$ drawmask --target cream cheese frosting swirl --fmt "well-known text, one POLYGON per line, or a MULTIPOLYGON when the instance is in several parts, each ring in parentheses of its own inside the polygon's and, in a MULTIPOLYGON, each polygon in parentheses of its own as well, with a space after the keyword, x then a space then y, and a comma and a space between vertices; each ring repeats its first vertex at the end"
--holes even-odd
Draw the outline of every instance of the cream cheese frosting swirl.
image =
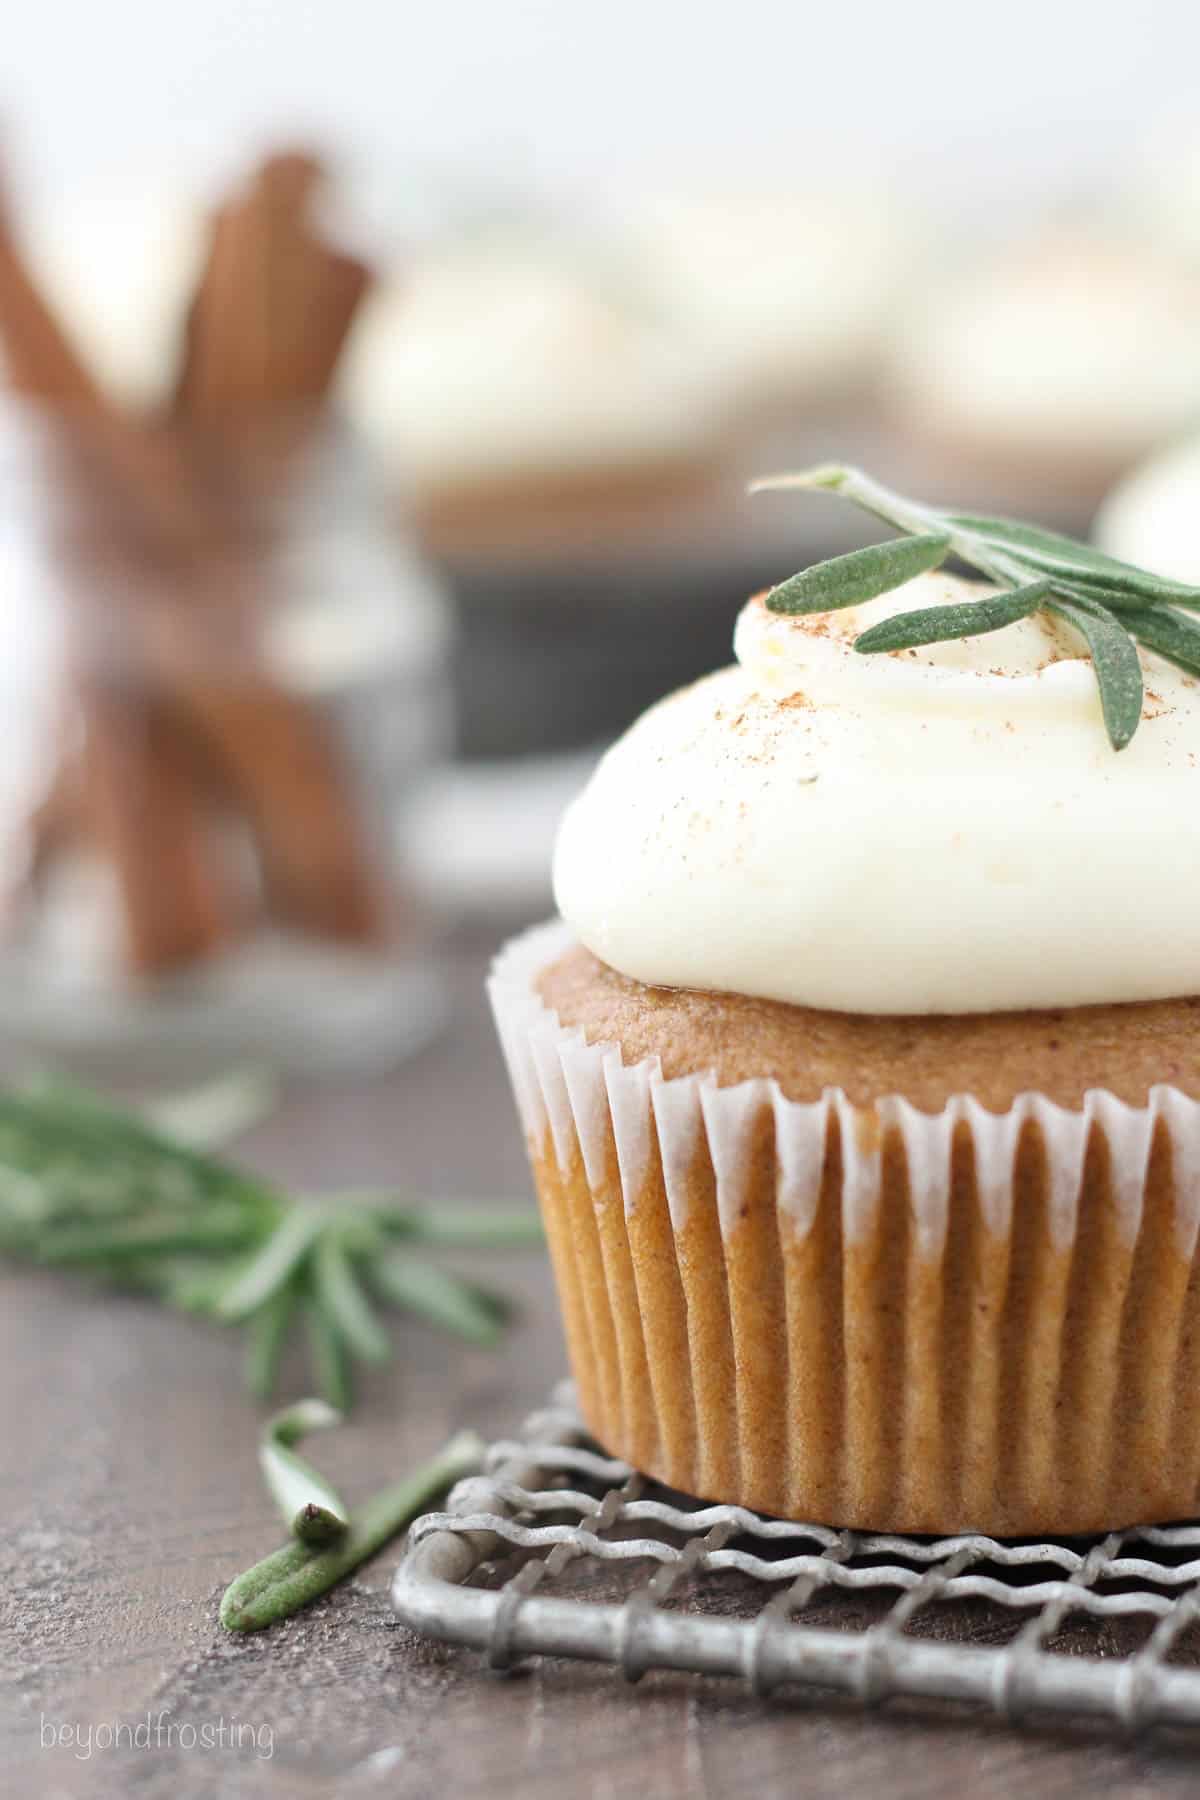
POLYGON ((852 640, 868 625, 899 611, 982 596, 989 588, 935 573, 858 608, 798 619, 771 614, 759 598, 742 610, 735 636, 736 664, 670 696, 645 714, 605 756, 561 825, 554 864, 555 899, 582 942, 605 963, 643 983, 733 992, 834 1010, 896 1014, 957 1013, 1145 1000, 1200 993, 1200 683, 1146 652, 1143 723, 1128 748, 1115 754, 1104 732, 1094 672, 1070 629, 1039 614, 999 633, 869 657, 855 653, 852 640))

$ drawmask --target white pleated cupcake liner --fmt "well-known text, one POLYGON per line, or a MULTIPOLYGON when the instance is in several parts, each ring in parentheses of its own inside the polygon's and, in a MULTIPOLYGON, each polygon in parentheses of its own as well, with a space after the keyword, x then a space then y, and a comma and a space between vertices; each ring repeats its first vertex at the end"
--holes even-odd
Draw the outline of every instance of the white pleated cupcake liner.
POLYGON ((847 1244, 868 1234, 881 1195, 884 1134, 893 1128, 903 1144, 917 1247, 926 1255, 938 1255, 947 1230, 953 1142, 961 1124, 970 1130, 981 1211, 990 1233, 1005 1237, 1010 1229, 1018 1149, 1026 1122, 1037 1123, 1046 1149, 1052 1242, 1064 1250, 1074 1243, 1086 1154, 1093 1132, 1101 1133, 1108 1149, 1111 1189, 1125 1242, 1138 1239, 1149 1156, 1161 1120, 1170 1142, 1178 1253, 1190 1262, 1200 1226, 1200 1103, 1166 1083, 1151 1088, 1146 1106, 1132 1107, 1103 1089, 1088 1089, 1080 1109, 1066 1109, 1037 1092, 1020 1093, 1004 1112, 990 1112, 969 1094, 954 1095, 935 1115, 918 1110, 898 1094, 858 1108, 836 1087, 810 1103, 787 1099, 774 1079, 760 1078, 721 1088, 712 1070, 666 1079, 657 1056, 627 1066, 617 1043, 588 1044, 581 1028, 565 1027, 536 991, 537 976, 575 944, 570 928, 558 920, 524 932, 497 957, 488 990, 524 1130, 536 1154, 550 1135, 559 1168, 567 1174, 577 1145, 593 1192, 605 1185, 609 1144, 614 1142, 626 1212, 636 1205, 657 1142, 674 1231, 686 1224, 689 1176, 703 1134, 713 1165, 722 1233, 728 1237, 739 1217, 750 1177, 754 1126, 765 1105, 773 1114, 778 1201, 803 1235, 816 1214, 832 1114, 836 1115, 842 1149, 842 1226, 847 1244))

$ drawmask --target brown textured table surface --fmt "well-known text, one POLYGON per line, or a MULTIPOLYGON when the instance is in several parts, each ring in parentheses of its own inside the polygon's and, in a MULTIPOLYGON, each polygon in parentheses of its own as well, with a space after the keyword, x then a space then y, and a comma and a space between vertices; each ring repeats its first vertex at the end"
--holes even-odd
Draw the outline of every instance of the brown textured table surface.
MULTIPOLYGON (((579 1795, 605 1800, 756 1794, 927 1796, 1193 1795, 1200 1787, 1200 1750, 1155 1742, 1130 1747, 1109 1733, 1064 1729, 1027 1734, 911 1708, 868 1715, 849 1706, 755 1701, 739 1686, 653 1674, 631 1690, 612 1672, 551 1662, 510 1680, 487 1675, 474 1655, 420 1641, 396 1622, 387 1603, 394 1545, 308 1613, 255 1638, 233 1639, 217 1625, 218 1597, 230 1577, 281 1541, 255 1467, 256 1409, 240 1394, 237 1334, 89 1292, 76 1282, 3 1269, 0 1288, 0 1791, 16 1795, 265 1796, 579 1795), (106 1750, 101 1726, 145 1724, 153 1724, 150 1745, 106 1750), (177 1728, 174 1748, 155 1742, 160 1715, 177 1728), (243 1729, 240 1749, 218 1742, 220 1725, 243 1729), (213 1748, 185 1745, 207 1725, 213 1748)), ((307 1186, 402 1181, 422 1192, 463 1196, 528 1194, 524 1157, 479 988, 487 946, 460 944, 451 960, 458 1010, 442 1042, 392 1076, 336 1089, 295 1091, 244 1147, 269 1172, 307 1186)), ((524 1298, 524 1318, 498 1355, 460 1348, 416 1323, 397 1322, 398 1360, 370 1377, 330 1464, 351 1499, 381 1485, 465 1424, 493 1434, 512 1430, 563 1369, 549 1275, 539 1254, 506 1256, 502 1276, 524 1298)))

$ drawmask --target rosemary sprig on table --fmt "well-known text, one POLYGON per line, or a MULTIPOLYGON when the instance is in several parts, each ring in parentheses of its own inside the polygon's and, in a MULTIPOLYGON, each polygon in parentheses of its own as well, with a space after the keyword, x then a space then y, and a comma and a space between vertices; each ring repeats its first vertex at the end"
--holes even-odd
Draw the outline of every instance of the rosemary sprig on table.
POLYGON ((266 1628, 311 1603, 407 1527, 423 1508, 480 1465, 485 1445, 473 1432, 461 1432, 451 1439, 435 1457, 401 1481, 381 1491, 349 1514, 344 1529, 322 1544, 306 1541, 299 1535, 236 1578, 224 1593, 219 1612, 221 1623, 231 1631, 250 1632, 266 1628))
POLYGON ((342 1423, 343 1415, 320 1399, 308 1397, 272 1416, 264 1427, 259 1446, 259 1461, 264 1480, 294 1536, 307 1544, 325 1544, 346 1530, 347 1511, 334 1487, 294 1448, 301 1438, 313 1431, 320 1431, 342 1423))
POLYGON ((474 1433, 460 1432, 430 1461, 350 1514, 329 1481, 294 1449, 303 1435, 342 1423, 341 1415, 317 1398, 303 1399, 268 1420, 260 1437, 259 1462, 267 1486, 292 1534, 290 1541, 236 1578, 226 1590, 220 1609, 220 1621, 229 1630, 248 1632, 262 1629, 296 1612, 330 1588, 411 1523, 422 1507, 480 1465, 485 1445, 474 1433))
POLYGON ((1200 609, 1200 588, 1161 578, 1068 537, 1014 520, 943 511, 899 496, 854 468, 826 465, 802 473, 767 477, 752 484, 752 492, 786 489, 829 490, 840 494, 909 535, 813 565, 770 590, 765 603, 770 610, 784 614, 820 613, 865 603, 942 564, 952 554, 998 584, 1002 591, 968 603, 926 608, 892 617, 858 636, 854 648, 871 655, 999 630, 1041 609, 1063 620, 1082 637, 1095 669, 1105 726, 1114 750, 1126 747, 1142 718, 1143 680, 1137 642, 1193 675, 1200 675, 1200 625, 1189 615, 1200 609))
POLYGON ((274 1392, 282 1351, 298 1318, 306 1323, 316 1385, 328 1404, 343 1413, 351 1402, 354 1361, 383 1361, 392 1351, 370 1293, 479 1346, 496 1342, 510 1312, 504 1297, 429 1260, 424 1252, 447 1247, 505 1247, 540 1241, 540 1224, 532 1209, 401 1204, 388 1195, 348 1194, 293 1198, 262 1178, 165 1134, 145 1119, 76 1087, 47 1083, 31 1089, 0 1093, 0 1252, 38 1264, 80 1270, 221 1322, 244 1322, 248 1328, 247 1379, 252 1392, 264 1398, 274 1392))

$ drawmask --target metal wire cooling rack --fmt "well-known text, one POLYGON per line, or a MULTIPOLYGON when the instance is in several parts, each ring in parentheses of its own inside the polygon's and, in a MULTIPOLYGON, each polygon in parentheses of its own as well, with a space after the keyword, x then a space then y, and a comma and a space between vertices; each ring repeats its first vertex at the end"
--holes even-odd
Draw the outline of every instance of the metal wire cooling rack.
POLYGON ((442 1511, 417 1521, 393 1585, 393 1605, 406 1624, 442 1640, 478 1648, 498 1670, 536 1653, 616 1664, 631 1681, 653 1667, 744 1678, 763 1696, 784 1684, 841 1692, 872 1704, 899 1695, 976 1703, 1013 1722, 1048 1712, 1099 1717, 1136 1732, 1153 1725, 1200 1725, 1200 1669, 1178 1664, 1188 1626, 1200 1623, 1200 1523, 1114 1532, 1101 1541, 1002 1542, 980 1535, 930 1539, 866 1534, 772 1520, 737 1507, 703 1505, 657 1487, 589 1444, 567 1384, 527 1422, 520 1440, 492 1444, 482 1474, 458 1484, 442 1511))

